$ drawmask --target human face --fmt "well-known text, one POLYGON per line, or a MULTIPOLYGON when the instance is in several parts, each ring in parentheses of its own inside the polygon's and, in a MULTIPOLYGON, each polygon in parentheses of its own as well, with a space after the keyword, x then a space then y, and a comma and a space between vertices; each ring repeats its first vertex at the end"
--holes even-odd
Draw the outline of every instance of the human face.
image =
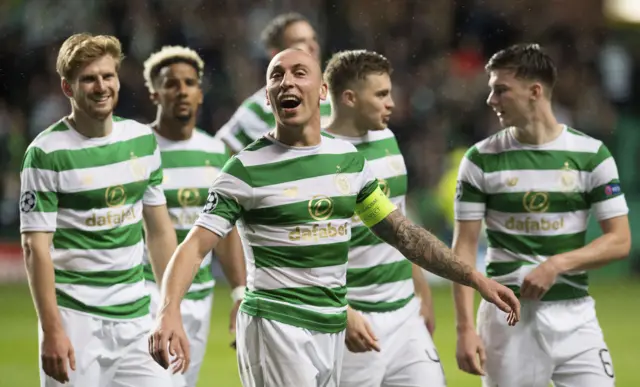
POLYGON ((376 131, 386 129, 392 112, 395 105, 391 93, 392 86, 389 74, 385 73, 367 75, 364 80, 358 81, 355 90, 354 106, 356 113, 356 121, 358 126, 376 131))
POLYGON ((155 82, 155 91, 151 97, 153 101, 161 106, 163 116, 185 122, 195 118, 198 108, 203 101, 203 94, 201 89, 197 71, 191 64, 180 62, 166 66, 161 69, 155 82))
POLYGON ((105 55, 81 67, 73 80, 63 80, 63 89, 66 95, 71 98, 74 110, 79 110, 96 120, 103 121, 110 117, 117 103, 120 84, 116 68, 116 61, 111 55, 105 55))
POLYGON ((489 86, 491 90, 486 102, 495 112, 499 120, 502 127, 525 127, 529 121, 533 111, 532 104, 540 92, 541 85, 538 83, 516 78, 514 70, 502 69, 490 71, 489 86))
POLYGON ((315 30, 313 28, 307 21, 298 21, 290 25, 284 30, 282 38, 283 38, 283 47, 293 48, 291 47, 300 48, 318 61, 320 60, 320 49, 315 30))
POLYGON ((305 126, 316 114, 319 118, 319 103, 326 98, 327 87, 322 80, 321 70, 317 61, 305 52, 293 49, 288 49, 276 55, 272 60, 267 71, 267 101, 271 106, 277 122, 285 126, 305 126))

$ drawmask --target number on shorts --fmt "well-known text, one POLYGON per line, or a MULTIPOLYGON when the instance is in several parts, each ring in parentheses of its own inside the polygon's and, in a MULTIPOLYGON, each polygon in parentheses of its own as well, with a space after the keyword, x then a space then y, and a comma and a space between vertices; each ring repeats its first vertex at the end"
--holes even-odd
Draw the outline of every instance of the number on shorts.
POLYGON ((603 366, 604 372, 605 374, 611 378, 614 378, 613 366, 612 366, 610 354, 608 349, 604 348, 599 350, 599 356, 603 366), (606 358, 605 356, 606 353, 606 358))

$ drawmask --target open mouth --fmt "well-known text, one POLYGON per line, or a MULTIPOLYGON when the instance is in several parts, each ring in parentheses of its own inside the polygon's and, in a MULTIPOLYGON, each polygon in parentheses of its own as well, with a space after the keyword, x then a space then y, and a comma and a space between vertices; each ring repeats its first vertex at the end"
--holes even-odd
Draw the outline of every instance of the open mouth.
POLYGON ((280 105, 283 109, 294 109, 298 107, 301 103, 301 99, 299 97, 292 95, 286 95, 282 97, 279 99, 280 105))

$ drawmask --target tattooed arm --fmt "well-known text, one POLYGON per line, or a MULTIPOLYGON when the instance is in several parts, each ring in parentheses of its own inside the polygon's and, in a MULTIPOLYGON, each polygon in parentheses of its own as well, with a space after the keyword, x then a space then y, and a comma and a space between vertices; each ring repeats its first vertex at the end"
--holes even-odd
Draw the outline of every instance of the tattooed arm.
POLYGON ((408 259, 417 265, 437 275, 467 286, 476 287, 476 283, 484 277, 472 267, 457 258, 449 248, 432 233, 414 224, 398 210, 394 210, 385 218, 370 228, 376 235, 397 249, 408 259))
POLYGON ((391 212, 380 221, 370 226, 371 230, 379 237, 400 251, 404 256, 415 264, 435 274, 463 285, 469 286, 477 290, 485 300, 494 304, 504 312, 508 314, 507 319, 509 325, 514 325, 519 320, 520 308, 519 302, 512 290, 484 276, 473 267, 457 258, 449 248, 435 236, 426 230, 414 224, 396 209, 391 212))

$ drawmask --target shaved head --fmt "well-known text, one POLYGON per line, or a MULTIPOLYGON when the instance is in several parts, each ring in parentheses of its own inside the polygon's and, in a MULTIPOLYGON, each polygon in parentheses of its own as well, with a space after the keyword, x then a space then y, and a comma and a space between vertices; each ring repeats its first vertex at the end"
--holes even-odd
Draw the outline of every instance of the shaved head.
POLYGON ((269 64, 267 72, 267 81, 275 67, 281 65, 282 62, 290 63, 294 62, 309 68, 312 72, 317 74, 319 78, 322 78, 322 72, 319 63, 315 60, 313 56, 309 54, 307 50, 300 48, 294 47, 283 50, 274 56, 269 64))
POLYGON ((323 80, 322 72, 318 61, 305 50, 297 48, 288 48, 275 55, 269 65, 266 76, 267 103, 271 106, 277 123, 283 126, 296 127, 301 128, 311 121, 320 123, 320 100, 326 100, 327 87, 323 80))

